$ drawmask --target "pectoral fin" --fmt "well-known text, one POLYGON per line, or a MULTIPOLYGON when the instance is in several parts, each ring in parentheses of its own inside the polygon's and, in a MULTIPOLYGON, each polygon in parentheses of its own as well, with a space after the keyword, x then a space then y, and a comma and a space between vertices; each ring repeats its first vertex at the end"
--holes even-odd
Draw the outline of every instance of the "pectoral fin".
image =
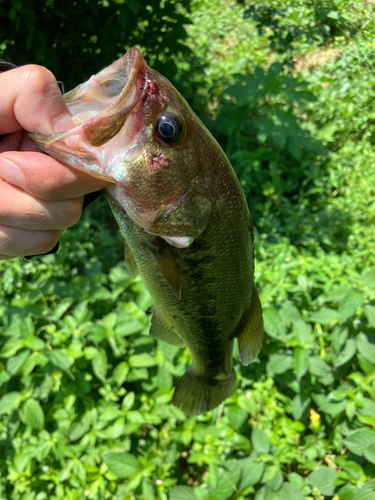
POLYGON ((135 279, 139 274, 139 272, 133 255, 129 247, 125 241, 124 243, 124 253, 126 265, 131 279, 135 279))
POLYGON ((176 258, 170 245, 160 238, 156 238, 156 243, 151 247, 147 246, 148 249, 163 276, 166 280, 179 300, 181 297, 181 278, 179 269, 176 258))
POLYGON ((242 365, 248 365, 256 358, 261 348, 263 337, 263 321, 261 304, 256 289, 254 288, 251 305, 246 317, 241 324, 239 333, 236 335, 238 344, 240 358, 242 365))
POLYGON ((151 323, 150 334, 153 338, 161 340, 169 344, 182 348, 186 347, 185 342, 173 331, 173 327, 171 327, 156 307, 153 307, 153 311, 154 311, 151 323))

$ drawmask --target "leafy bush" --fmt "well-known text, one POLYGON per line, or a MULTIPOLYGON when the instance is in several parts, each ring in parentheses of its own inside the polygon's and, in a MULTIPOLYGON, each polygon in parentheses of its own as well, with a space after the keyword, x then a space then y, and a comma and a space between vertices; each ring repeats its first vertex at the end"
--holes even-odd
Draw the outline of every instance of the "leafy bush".
MULTIPOLYGON (((372 111, 374 38, 373 8, 368 2, 299 1, 297 9, 294 2, 269 2, 253 7, 259 19, 242 17, 250 5, 194 2, 188 43, 190 58, 174 56, 177 67, 176 80, 191 72, 181 87, 226 150, 246 191, 256 227, 256 279, 264 310, 266 337, 259 359, 252 366, 242 367, 235 352, 238 390, 226 403, 206 415, 189 419, 170 403, 174 386, 190 362, 189 353, 148 337, 150 297, 139 279, 131 280, 123 262, 122 239, 103 199, 86 209, 81 222, 64 234, 58 254, 27 261, 0 262, 2 281, 0 292, 0 500, 89 499, 230 500, 304 500, 375 500, 375 259, 373 229, 375 221, 375 183, 372 111), (294 34, 286 57, 275 45, 275 35, 285 41, 287 33, 294 34), (276 23, 273 27, 259 24, 268 11, 276 23), (328 50, 324 60, 314 56, 328 50), (326 31, 327 17, 333 30, 326 31)), ((134 3, 126 2, 118 7, 130 10, 134 3)), ((150 55, 160 54, 150 46, 150 55)))

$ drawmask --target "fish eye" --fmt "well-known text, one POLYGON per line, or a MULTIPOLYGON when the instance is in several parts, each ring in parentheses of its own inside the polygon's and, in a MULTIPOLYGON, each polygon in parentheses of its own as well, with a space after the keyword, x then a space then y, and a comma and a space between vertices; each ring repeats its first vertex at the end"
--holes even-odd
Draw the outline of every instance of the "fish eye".
POLYGON ((155 132, 157 136, 163 143, 168 144, 173 144, 177 142, 182 138, 185 127, 183 120, 177 115, 170 113, 166 113, 159 116, 157 119, 155 126, 155 132))
POLYGON ((106 97, 111 98, 116 96, 120 94, 123 88, 123 82, 117 79, 112 79, 104 82, 99 85, 101 91, 106 97))

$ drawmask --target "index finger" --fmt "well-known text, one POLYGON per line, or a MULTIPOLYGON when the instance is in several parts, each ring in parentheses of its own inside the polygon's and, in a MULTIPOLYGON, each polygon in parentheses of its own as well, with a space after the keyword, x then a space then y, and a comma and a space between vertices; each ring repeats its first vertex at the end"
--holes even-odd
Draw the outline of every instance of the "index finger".
POLYGON ((0 74, 0 134, 8 134, 23 128, 30 132, 35 132, 45 135, 70 129, 75 126, 67 107, 63 99, 56 80, 52 73, 44 67, 36 65, 26 65, 0 74))

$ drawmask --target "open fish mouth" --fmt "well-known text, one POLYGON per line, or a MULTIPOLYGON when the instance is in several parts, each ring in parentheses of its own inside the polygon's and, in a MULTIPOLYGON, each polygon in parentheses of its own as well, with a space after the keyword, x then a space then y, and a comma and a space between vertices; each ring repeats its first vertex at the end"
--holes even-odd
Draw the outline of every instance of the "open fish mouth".
MULTIPOLYGON (((66 131, 45 136, 38 134, 29 134, 30 139, 50 155, 83 171, 89 170, 92 175, 109 180, 107 177, 103 176, 102 169, 96 168, 92 156, 92 147, 99 148, 116 136, 138 103, 144 96, 147 83, 147 66, 140 52, 135 48, 131 48, 124 56, 105 69, 63 96, 76 127, 66 131), (74 160, 74 156, 82 161, 74 160)), ((99 161, 99 151, 95 155, 99 161)))

